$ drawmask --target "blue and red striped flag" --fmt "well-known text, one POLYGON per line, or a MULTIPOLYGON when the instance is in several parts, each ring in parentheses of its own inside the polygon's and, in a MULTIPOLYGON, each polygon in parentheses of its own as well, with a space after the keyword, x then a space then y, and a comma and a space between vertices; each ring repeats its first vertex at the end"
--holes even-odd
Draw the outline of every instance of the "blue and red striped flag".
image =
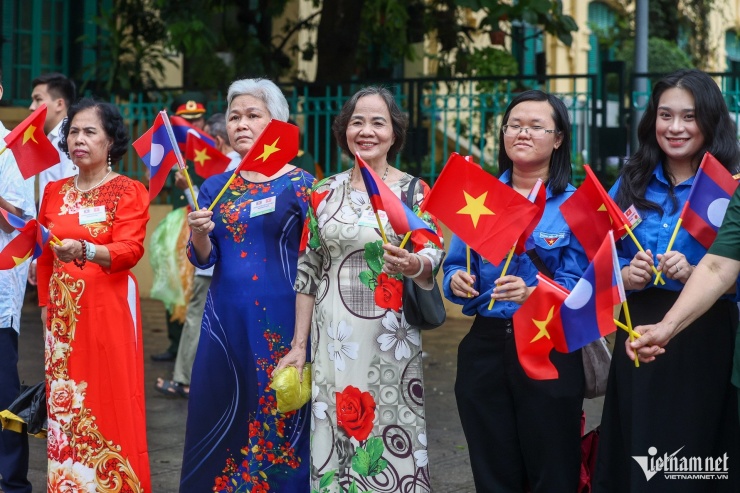
POLYGON ((723 221, 728 204, 738 185, 728 170, 708 151, 704 156, 693 182, 688 198, 681 213, 682 225, 698 242, 708 249, 712 244, 723 221))
POLYGON ((190 134, 197 136, 209 145, 215 148, 216 144, 215 139, 210 135, 201 130, 200 130, 193 126, 183 118, 175 115, 169 117, 170 123, 176 140, 182 153, 186 152, 187 146, 187 136, 190 134))
POLYGON ((162 115, 158 114, 151 128, 146 131, 143 135, 132 144, 136 152, 148 168, 149 172, 149 193, 150 201, 154 199, 163 188, 169 172, 177 162, 177 157, 173 146, 169 138, 162 115))
POLYGON ((415 232, 423 236, 441 248, 442 246, 439 235, 405 205, 360 157, 357 153, 355 156, 372 206, 376 213, 380 210, 385 211, 391 226, 397 235, 404 235, 408 232, 415 232))
POLYGON ((565 347, 555 347, 560 352, 572 352, 616 330, 613 318, 615 305, 625 300, 625 296, 613 234, 610 229, 601 246, 581 278, 565 300, 560 310, 565 340, 565 347))

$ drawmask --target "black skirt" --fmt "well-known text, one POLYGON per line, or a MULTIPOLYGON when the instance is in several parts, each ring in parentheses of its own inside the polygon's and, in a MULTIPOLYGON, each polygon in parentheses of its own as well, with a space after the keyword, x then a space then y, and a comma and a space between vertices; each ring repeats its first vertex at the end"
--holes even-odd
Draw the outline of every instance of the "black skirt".
MULTIPOLYGON (((736 391, 730 382, 738 309, 734 301, 720 300, 705 314, 674 338, 666 347, 666 352, 651 363, 642 363, 638 369, 626 355, 624 345, 627 335, 623 330, 618 330, 605 400, 593 492, 651 492, 689 493, 740 492, 740 428, 738 420, 736 391), (689 473, 698 468, 699 459, 704 470, 711 457, 721 473, 727 471, 727 479, 707 479, 707 475, 687 479, 689 473), (671 469, 690 467, 676 475, 667 473, 657 460, 673 455, 671 469)), ((633 326, 659 322, 676 300, 679 293, 658 289, 650 289, 629 295, 628 300, 633 326)))

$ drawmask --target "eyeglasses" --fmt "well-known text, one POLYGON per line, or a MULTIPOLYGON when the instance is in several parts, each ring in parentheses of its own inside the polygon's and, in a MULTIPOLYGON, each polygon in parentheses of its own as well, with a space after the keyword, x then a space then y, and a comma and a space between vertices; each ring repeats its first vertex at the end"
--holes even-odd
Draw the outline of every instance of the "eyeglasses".
POLYGON ((550 129, 546 129, 543 127, 536 126, 534 127, 524 127, 517 125, 502 125, 502 131, 505 136, 512 137, 517 137, 523 130, 532 137, 542 137, 546 134, 550 133, 551 134, 558 133, 558 130, 550 129))

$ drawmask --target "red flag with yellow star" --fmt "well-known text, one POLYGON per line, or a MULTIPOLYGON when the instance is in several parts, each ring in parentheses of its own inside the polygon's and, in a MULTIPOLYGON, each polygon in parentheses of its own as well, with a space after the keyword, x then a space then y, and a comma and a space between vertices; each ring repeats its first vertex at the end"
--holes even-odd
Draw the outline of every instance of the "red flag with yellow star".
POLYGON ((241 171, 256 171, 268 177, 277 173, 284 165, 289 163, 298 153, 299 145, 299 132, 298 127, 289 123, 276 120, 271 120, 246 154, 237 168, 235 174, 241 171))
POLYGON ((604 189, 588 165, 584 165, 586 176, 585 180, 575 192, 560 206, 560 210, 571 230, 583 247, 589 260, 593 260, 609 230, 613 230, 615 238, 619 238, 628 232, 625 226, 630 224, 626 216, 604 189))
POLYGON ((429 194, 421 207, 435 216, 454 232, 461 240, 486 259, 495 264, 499 264, 537 214, 538 207, 510 187, 482 169, 479 165, 469 162, 457 153, 452 153, 429 194))
POLYGON ((19 124, 4 138, 7 148, 12 151, 22 176, 27 179, 59 163, 60 159, 58 151, 53 146, 44 132, 44 126, 47 110, 46 104, 41 104, 32 114, 19 124))
POLYGON ((187 133, 187 143, 185 157, 194 163, 194 167, 195 173, 203 178, 207 178, 211 176, 225 172, 231 161, 228 157, 199 137, 191 133, 187 133))
POLYGON ((560 313, 560 309, 568 294, 568 290, 557 284, 546 276, 538 275, 538 284, 529 297, 514 314, 513 322, 516 348, 520 364, 529 377, 536 380, 556 379, 559 375, 557 368, 552 364, 549 355, 552 350, 556 349, 562 352, 567 352, 567 348, 560 313))
POLYGON ((0 213, 8 224, 20 233, 10 241, 0 253, 0 270, 6 270, 11 269, 22 263, 32 257, 37 244, 37 236, 38 228, 36 220, 32 219, 27 222, 1 208, 0 213))

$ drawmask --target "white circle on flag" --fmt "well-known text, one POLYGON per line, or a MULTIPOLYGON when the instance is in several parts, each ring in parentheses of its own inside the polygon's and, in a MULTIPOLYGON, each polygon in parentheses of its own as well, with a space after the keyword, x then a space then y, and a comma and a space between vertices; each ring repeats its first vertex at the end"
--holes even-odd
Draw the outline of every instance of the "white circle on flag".
POLYGON ((718 228, 720 227, 726 212, 729 203, 729 199, 725 198, 718 198, 711 202, 708 207, 707 212, 707 216, 712 225, 718 228))
POLYGON ((158 167, 161 163, 164 155, 164 147, 160 144, 152 143, 150 151, 150 167, 154 168, 158 167))
POLYGON ((567 307, 573 310, 581 309, 591 298, 593 294, 593 288, 590 282, 583 278, 581 278, 564 302, 567 307))

